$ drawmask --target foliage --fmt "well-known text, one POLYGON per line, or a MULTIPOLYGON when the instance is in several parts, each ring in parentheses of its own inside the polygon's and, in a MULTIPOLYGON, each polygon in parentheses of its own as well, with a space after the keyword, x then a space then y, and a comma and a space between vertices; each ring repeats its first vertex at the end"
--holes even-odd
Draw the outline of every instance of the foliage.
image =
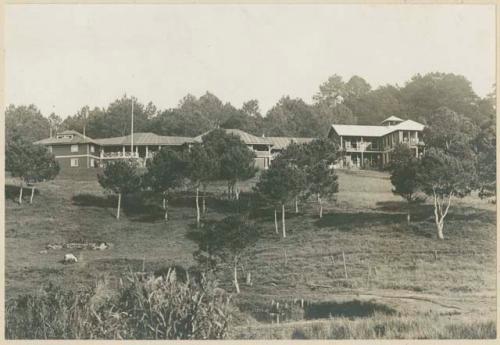
POLYGON ((150 130, 149 125, 153 116, 157 113, 156 107, 150 102, 146 105, 141 103, 134 97, 128 97, 125 95, 121 98, 114 101, 105 109, 95 108, 92 110, 88 107, 84 107, 76 114, 67 118, 63 121, 62 126, 67 129, 71 129, 82 132, 84 124, 86 125, 86 135, 93 138, 101 138, 121 136, 130 134, 131 126, 131 121, 132 101, 134 104, 134 132, 144 132, 150 130), (88 118, 85 117, 88 110, 88 118))
POLYGON ((6 337, 10 339, 220 339, 226 336, 231 318, 231 307, 229 298, 218 288, 215 282, 202 278, 199 284, 189 279, 185 283, 177 279, 171 270, 165 277, 144 276, 131 273, 124 277, 124 282, 115 294, 106 294, 107 287, 100 285, 76 292, 65 290, 51 284, 47 286, 37 295, 24 295, 8 302, 6 308, 6 337))
POLYGON ((18 106, 10 105, 5 109, 5 133, 7 146, 15 137, 21 137, 28 142, 32 142, 46 138, 49 136, 50 128, 49 120, 43 116, 39 109, 34 105, 25 106, 23 105, 18 106))
POLYGON ((476 183, 476 178, 474 161, 465 159, 448 154, 443 149, 431 147, 427 149, 417 172, 417 182, 425 193, 434 198, 435 218, 439 238, 443 238, 442 232, 445 218, 448 212, 451 202, 451 197, 463 197, 470 193, 476 183))
MULTIPOLYGON (((386 84, 373 90, 369 83, 359 76, 353 75, 346 83, 340 75, 331 76, 319 86, 319 90, 313 97, 313 103, 309 104, 300 98, 282 97, 263 117, 257 100, 249 100, 239 109, 229 103, 225 103, 208 91, 199 98, 190 94, 181 99, 177 107, 159 110, 150 102, 146 104, 126 95, 104 108, 85 106, 75 114, 66 118, 59 126, 52 122, 53 128, 72 129, 82 132, 84 124, 88 137, 99 138, 126 135, 130 133, 131 105, 134 99, 134 128, 136 132, 150 131, 160 135, 195 136, 217 127, 240 129, 255 135, 306 137, 320 137, 326 135, 331 123, 376 125, 390 115, 411 119, 424 123, 431 122, 437 109, 445 107, 465 118, 477 126, 481 126, 486 122, 495 119, 495 92, 491 93, 482 99, 474 93, 470 83, 465 77, 449 73, 429 73, 424 75, 416 74, 403 86, 386 84)), ((29 140, 33 141, 46 137, 49 133, 50 124, 33 105, 16 107, 12 105, 6 110, 6 141, 17 131, 29 140)))
POLYGON ((428 121, 423 134, 425 143, 429 147, 439 148, 450 154, 468 159, 471 159, 473 154, 472 149, 471 142, 477 134, 479 130, 477 126, 469 119, 445 107, 441 107, 432 113, 432 117, 428 121))
POLYGON ((119 194, 126 194, 135 192, 141 187, 141 179, 137 169, 137 163, 132 160, 115 160, 117 161, 108 162, 105 166, 102 173, 98 175, 98 182, 104 189, 119 194))
POLYGON ((168 147, 164 147, 150 160, 147 161, 147 172, 145 175, 143 180, 146 186, 147 186, 158 192, 162 192, 162 193, 175 188, 181 185, 183 181, 187 163, 184 159, 182 152, 177 151, 168 147))
POLYGON ((218 167, 218 161, 214 161, 205 147, 201 143, 196 143, 184 151, 184 158, 186 166, 186 177, 190 180, 191 184, 197 188, 202 184, 207 182, 214 178, 216 175, 218 167))
POLYGON ((264 120, 265 130, 266 135, 271 136, 287 136, 310 137, 316 136, 325 128, 322 128, 317 115, 312 106, 307 104, 301 99, 297 98, 293 99, 288 96, 281 98, 276 105, 269 110, 264 120))
POLYGON ((419 187, 417 177, 417 172, 419 168, 419 159, 415 155, 412 149, 410 149, 406 144, 398 144, 395 148, 391 155, 391 159, 389 168, 391 175, 390 179, 393 186, 393 193, 402 197, 408 202, 408 215, 407 213, 408 224, 410 221, 410 213, 411 205, 422 200, 418 196, 417 191, 418 193, 419 187))
POLYGON ((493 120, 484 124, 472 142, 473 149, 477 156, 477 169, 479 189, 479 197, 485 197, 494 196, 496 193, 496 132, 495 121, 493 120))
POLYGON ((305 173, 297 165, 287 161, 284 159, 275 159, 269 169, 262 172, 258 182, 254 187, 254 191, 265 201, 275 206, 278 204, 284 205, 296 197, 304 189, 305 173))
POLYGON ((230 216, 220 220, 205 220, 201 228, 195 230, 190 233, 190 237, 197 243, 198 248, 193 254, 200 267, 210 270, 217 270, 222 263, 230 263, 235 259, 245 255, 245 249, 250 248, 255 244, 259 237, 256 227, 241 216, 230 216))
POLYGON ((237 182, 242 180, 246 180, 253 177, 257 171, 254 165, 254 161, 255 155, 239 137, 233 134, 229 134, 220 128, 212 131, 202 137, 203 146, 210 157, 210 159, 216 166, 213 178, 228 181, 229 189, 232 190, 237 182))
POLYGON ((42 145, 35 145, 21 137, 17 136, 12 138, 6 149, 6 170, 10 172, 12 176, 19 177, 25 182, 38 182, 55 178, 59 172, 60 168, 53 155, 49 152, 47 148, 42 145))

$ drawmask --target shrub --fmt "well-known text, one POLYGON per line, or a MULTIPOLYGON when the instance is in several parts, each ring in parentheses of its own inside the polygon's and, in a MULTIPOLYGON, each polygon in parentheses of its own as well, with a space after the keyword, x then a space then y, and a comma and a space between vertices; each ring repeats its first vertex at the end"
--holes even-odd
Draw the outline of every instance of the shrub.
POLYGON ((98 286, 77 292, 67 291, 50 284, 37 295, 22 296, 7 303, 6 314, 6 338, 11 339, 220 339, 226 336, 232 312, 229 298, 222 289, 217 288, 216 282, 202 278, 199 284, 190 280, 183 282, 178 280, 173 270, 164 275, 157 277, 153 275, 128 274, 116 293, 109 296, 102 296, 102 290, 98 286))

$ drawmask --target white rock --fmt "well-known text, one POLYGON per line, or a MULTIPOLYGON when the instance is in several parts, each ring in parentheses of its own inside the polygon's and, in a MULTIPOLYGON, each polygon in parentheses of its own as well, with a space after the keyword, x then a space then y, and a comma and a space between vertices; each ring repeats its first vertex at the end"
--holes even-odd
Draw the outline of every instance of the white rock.
POLYGON ((69 254, 65 254, 64 262, 67 263, 74 263, 78 262, 77 258, 72 254, 71 253, 69 254))

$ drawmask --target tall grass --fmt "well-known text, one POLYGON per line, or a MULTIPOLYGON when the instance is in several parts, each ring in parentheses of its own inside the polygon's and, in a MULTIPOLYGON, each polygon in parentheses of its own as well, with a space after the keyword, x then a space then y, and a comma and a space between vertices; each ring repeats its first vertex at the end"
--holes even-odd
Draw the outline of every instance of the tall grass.
POLYGON ((198 282, 188 279, 184 282, 176 278, 175 271, 171 270, 166 275, 158 277, 133 273, 126 275, 116 293, 108 294, 109 289, 101 284, 77 292, 67 291, 51 284, 44 288, 40 294, 21 296, 7 303, 6 312, 6 338, 11 339, 220 339, 226 336, 232 312, 230 299, 223 290, 219 289, 214 281, 209 281, 203 277, 198 282))
POLYGON ((250 339, 492 339, 496 338, 496 324, 494 320, 453 320, 440 317, 436 314, 414 316, 394 315, 388 315, 381 313, 377 313, 369 318, 362 318, 352 319, 344 317, 338 317, 327 320, 303 322, 247 328, 242 327, 232 336, 237 338, 250 339))

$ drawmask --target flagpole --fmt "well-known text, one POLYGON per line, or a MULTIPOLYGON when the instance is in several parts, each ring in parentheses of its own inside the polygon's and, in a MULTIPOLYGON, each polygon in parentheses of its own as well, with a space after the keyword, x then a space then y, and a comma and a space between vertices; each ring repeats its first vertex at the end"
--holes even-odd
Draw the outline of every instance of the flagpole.
POLYGON ((131 120, 131 154, 132 158, 134 154, 133 148, 134 150, 133 143, 134 125, 134 100, 132 97, 132 103, 131 120))

